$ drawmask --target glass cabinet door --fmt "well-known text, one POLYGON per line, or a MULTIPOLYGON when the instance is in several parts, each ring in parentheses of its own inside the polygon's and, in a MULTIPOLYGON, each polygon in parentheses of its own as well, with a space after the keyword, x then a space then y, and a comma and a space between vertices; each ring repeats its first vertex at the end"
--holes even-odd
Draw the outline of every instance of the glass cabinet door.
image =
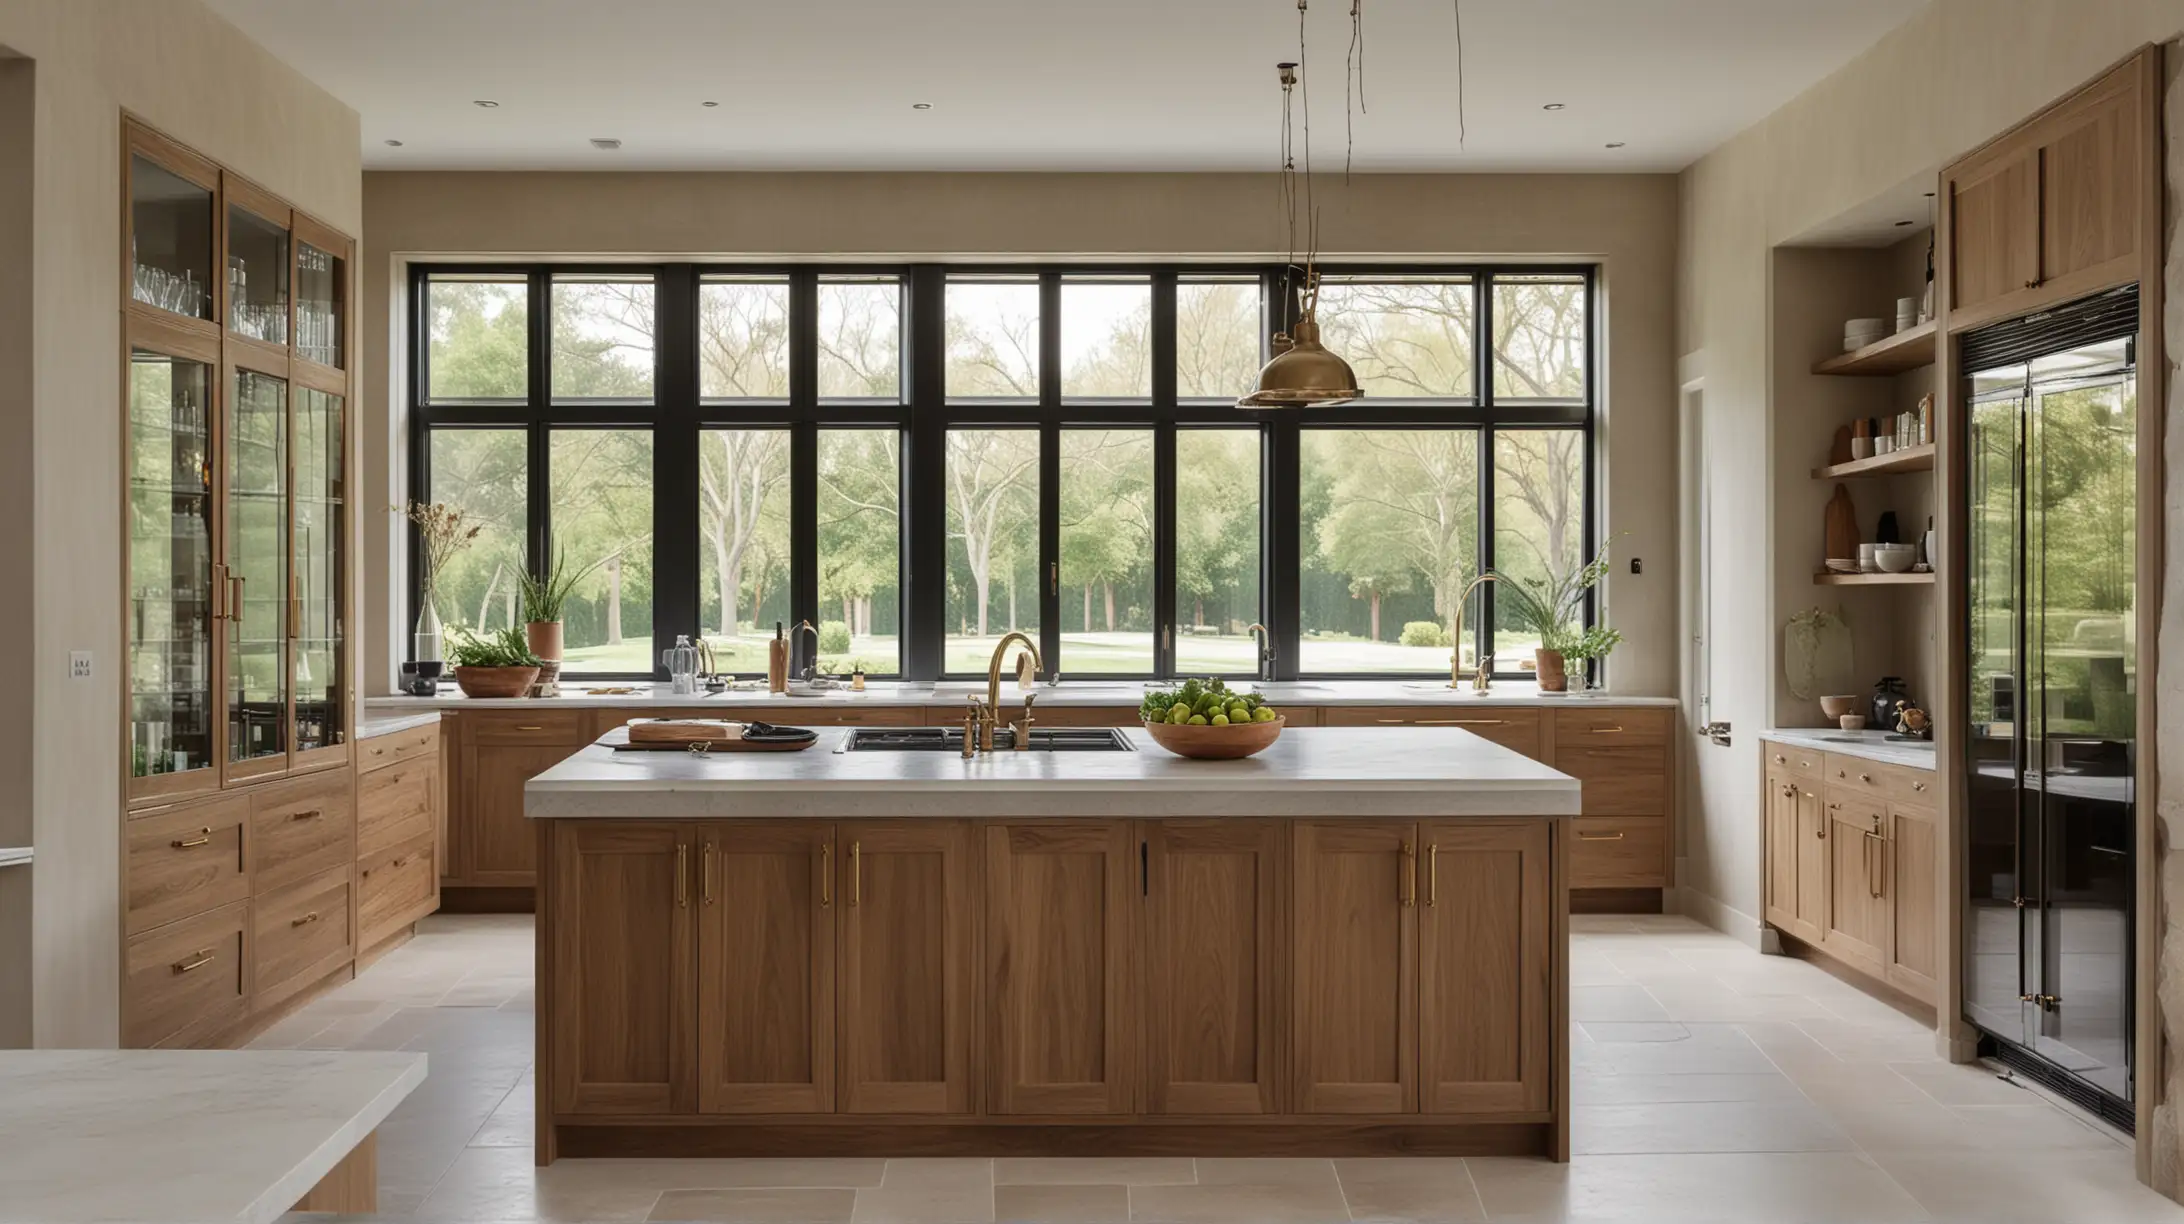
POLYGON ((239 335, 278 344, 288 343, 289 233, 284 226, 268 221, 247 210, 230 205, 228 212, 227 278, 229 329, 239 335))
POLYGON ((132 155, 130 163, 132 296, 136 301, 192 318, 211 319, 213 303, 213 192, 140 155, 132 155))
POLYGON ((286 434, 288 385, 284 380, 246 369, 235 371, 227 412, 225 532, 229 645, 227 667, 228 743, 230 764, 286 755, 288 749, 286 641, 288 550, 284 535, 287 483, 286 434))
POLYGON ((345 301, 345 260, 299 237, 296 247, 295 353, 298 357, 330 367, 344 367, 342 326, 345 301))
POLYGON ((294 438, 295 491, 292 530, 295 637, 292 667, 296 695, 294 741, 298 753, 333 746, 346 741, 343 604, 344 600, 345 483, 342 397, 301 386, 296 391, 294 438))
POLYGON ((202 770, 214 765, 212 479, 209 421, 212 383, 209 365, 136 349, 130 365, 128 437, 129 455, 127 518, 129 603, 127 617, 131 778, 146 778, 202 770))

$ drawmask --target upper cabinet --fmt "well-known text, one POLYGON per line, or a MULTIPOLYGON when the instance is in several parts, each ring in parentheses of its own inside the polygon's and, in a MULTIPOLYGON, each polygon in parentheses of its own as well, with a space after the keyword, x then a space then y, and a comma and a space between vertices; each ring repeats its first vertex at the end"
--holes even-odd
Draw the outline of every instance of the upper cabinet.
POLYGON ((126 774, 132 803, 204 791, 348 760, 353 684, 346 627, 351 607, 347 489, 353 391, 346 375, 350 240, 157 133, 125 123, 128 209, 124 219, 124 422, 127 447, 125 621, 126 774))
POLYGON ((2160 87, 2158 51, 2150 48, 2008 133, 1946 168, 1943 173, 1950 327, 1953 331, 2074 299, 2136 279, 2141 245, 2158 242, 2160 168, 2155 138, 2160 87))

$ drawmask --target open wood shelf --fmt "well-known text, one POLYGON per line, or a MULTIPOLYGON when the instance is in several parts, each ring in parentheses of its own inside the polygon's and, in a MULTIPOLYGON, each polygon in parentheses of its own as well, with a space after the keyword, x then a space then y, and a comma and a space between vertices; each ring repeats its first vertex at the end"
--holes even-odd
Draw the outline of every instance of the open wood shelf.
POLYGON ((1822 375, 1875 376, 1894 375, 1934 363, 1936 359, 1936 323, 1929 320, 1864 347, 1822 360, 1813 366, 1812 373, 1822 375))
POLYGON ((1812 469, 1814 479, 1834 479, 1879 476, 1913 472, 1932 471, 1937 447, 1934 443, 1926 443, 1866 458, 1812 469))
POLYGON ((1814 575, 1814 584, 1838 586, 1877 585, 1932 585, 1936 579, 1933 572, 1875 573, 1860 573, 1850 574, 1830 572, 1819 572, 1814 575))

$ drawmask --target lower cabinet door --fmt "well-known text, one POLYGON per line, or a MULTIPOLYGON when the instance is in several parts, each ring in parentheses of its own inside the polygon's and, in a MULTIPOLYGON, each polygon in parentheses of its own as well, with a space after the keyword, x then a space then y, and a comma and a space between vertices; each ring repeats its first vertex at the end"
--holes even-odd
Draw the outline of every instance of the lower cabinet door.
POLYGON ((1146 1113, 1199 1115, 1280 1113, 1277 1063, 1286 994, 1286 938, 1281 925, 1289 833, 1286 822, 1224 819, 1204 821, 1147 821, 1144 828, 1145 920, 1142 936, 1146 1113))
POLYGON ((825 1113, 834 1111, 835 923, 832 883, 833 826, 770 820, 705 825, 699 830, 698 1023, 698 1109, 706 1113, 825 1113))
POLYGON ((536 826, 523 815, 524 783, 579 751, 579 745, 490 744, 467 749, 463 780, 469 792, 461 838, 467 861, 459 867, 464 884, 477 886, 527 887, 536 885, 536 826))
POLYGON ((1415 975, 1417 830, 1413 824, 1360 821, 1299 821, 1292 832, 1294 1110, 1306 1114, 1409 1113, 1417 1109, 1416 1052, 1417 984, 1415 975))
POLYGON ((971 1050, 976 867, 970 825, 955 820, 844 823, 836 827, 835 890, 841 945, 841 976, 838 982, 837 1071, 842 1112, 960 1114, 972 1110, 971 1050))
POLYGON ((1887 812, 1888 961, 1886 968, 1888 982, 1924 1001, 1934 1003, 1938 992, 1939 919, 1936 880, 1938 847, 1935 814, 1928 809, 1890 805, 1887 812))
POLYGON ((1796 847, 1793 854, 1796 876, 1793 934, 1809 943, 1821 944, 1829 924, 1832 882, 1829 841, 1831 813, 1823 803, 1822 794, 1811 782, 1800 782, 1795 797, 1796 847))
POLYGON ((695 1110, 696 925, 693 830, 689 825, 627 821, 564 821, 554 825, 552 895, 539 911, 552 918, 550 1005, 555 1109, 562 1114, 685 1114, 695 1110))
POLYGON ((1797 856, 1800 850, 1796 783, 1785 774, 1770 771, 1765 778, 1765 862, 1763 919, 1781 929, 1793 930, 1796 920, 1797 876, 1797 856))
POLYGON ((1136 958, 1132 918, 1138 899, 1139 853, 1128 821, 985 826, 987 985, 991 995, 987 1056, 988 1109, 995 1114, 1121 1114, 1133 1110, 1136 1018, 1127 975, 1136 958))
POLYGON ((1880 805, 1830 789, 1827 793, 1828 914, 1820 945, 1833 955, 1877 975, 1882 973, 1887 927, 1885 820, 1880 805))
POLYGON ((1422 825, 1422 896, 1418 906, 1419 1110, 1441 1114, 1546 1110, 1550 1106, 1552 1082, 1553 887, 1551 827, 1546 821, 1498 824, 1443 820, 1422 825))

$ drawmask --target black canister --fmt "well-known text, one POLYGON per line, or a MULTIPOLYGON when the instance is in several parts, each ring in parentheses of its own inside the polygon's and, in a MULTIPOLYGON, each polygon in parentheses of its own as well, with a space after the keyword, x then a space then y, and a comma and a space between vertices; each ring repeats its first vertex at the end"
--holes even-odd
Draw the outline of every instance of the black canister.
POLYGON ((1898 703, 1909 700, 1902 677, 1884 676, 1875 684, 1871 702, 1869 727, 1880 730, 1893 730, 1896 724, 1898 703))

